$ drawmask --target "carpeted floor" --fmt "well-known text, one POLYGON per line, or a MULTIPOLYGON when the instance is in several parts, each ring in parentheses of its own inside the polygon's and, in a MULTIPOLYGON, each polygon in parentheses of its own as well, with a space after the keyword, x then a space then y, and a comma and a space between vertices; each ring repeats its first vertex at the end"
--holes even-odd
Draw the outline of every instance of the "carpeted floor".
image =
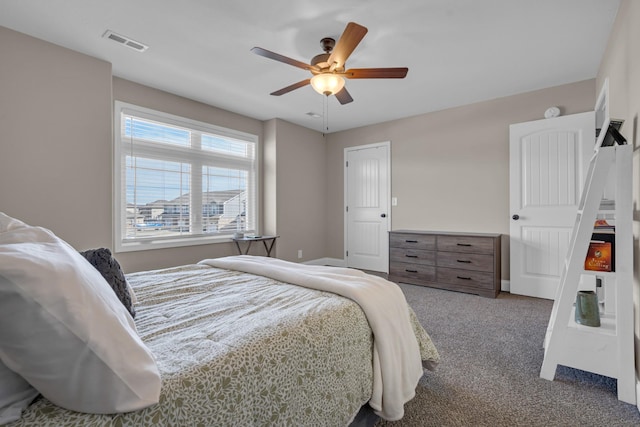
POLYGON ((552 306, 552 301, 501 293, 497 300, 437 289, 401 284, 408 301, 437 346, 442 360, 436 371, 427 373, 421 380, 417 388, 416 397, 406 405, 404 418, 396 422, 379 421, 375 426, 493 426, 640 426, 640 414, 636 406, 618 401, 616 395, 616 380, 560 366, 553 382, 538 378, 543 358, 542 344, 552 306))

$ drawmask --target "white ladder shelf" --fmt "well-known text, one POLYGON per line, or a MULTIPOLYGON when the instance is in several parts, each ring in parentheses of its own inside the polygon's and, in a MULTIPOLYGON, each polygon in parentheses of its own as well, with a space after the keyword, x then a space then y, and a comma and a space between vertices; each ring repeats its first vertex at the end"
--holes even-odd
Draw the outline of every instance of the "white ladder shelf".
POLYGON ((633 279, 632 186, 632 148, 629 144, 596 148, 590 163, 574 226, 565 264, 551 314, 544 344, 545 351, 540 377, 553 381, 558 364, 617 379, 618 399, 636 405, 634 354, 633 279), (584 264, 596 219, 601 216, 615 215, 615 272, 597 272, 584 270, 584 264), (574 319, 574 304, 583 276, 595 274, 603 278, 606 298, 605 303, 606 311, 601 317, 601 327, 593 327, 577 324, 574 319), (608 179, 615 179, 615 206, 600 206, 608 179))

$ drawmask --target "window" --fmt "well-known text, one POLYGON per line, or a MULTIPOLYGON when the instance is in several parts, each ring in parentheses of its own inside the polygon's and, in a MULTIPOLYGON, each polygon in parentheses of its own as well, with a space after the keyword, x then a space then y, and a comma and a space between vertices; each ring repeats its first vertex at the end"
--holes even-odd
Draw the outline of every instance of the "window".
POLYGON ((254 232, 257 227, 257 136, 218 127, 116 101, 115 114, 115 170, 114 174, 115 214, 115 247, 118 252, 211 243, 227 239, 235 232, 254 232))

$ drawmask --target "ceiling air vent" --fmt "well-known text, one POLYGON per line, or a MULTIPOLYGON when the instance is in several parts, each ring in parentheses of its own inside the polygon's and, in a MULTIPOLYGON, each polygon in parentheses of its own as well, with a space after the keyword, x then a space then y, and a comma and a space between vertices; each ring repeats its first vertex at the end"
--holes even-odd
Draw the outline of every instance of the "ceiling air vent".
POLYGON ((128 37, 118 34, 108 29, 101 37, 109 39, 123 45, 140 52, 143 52, 149 48, 145 45, 128 37))

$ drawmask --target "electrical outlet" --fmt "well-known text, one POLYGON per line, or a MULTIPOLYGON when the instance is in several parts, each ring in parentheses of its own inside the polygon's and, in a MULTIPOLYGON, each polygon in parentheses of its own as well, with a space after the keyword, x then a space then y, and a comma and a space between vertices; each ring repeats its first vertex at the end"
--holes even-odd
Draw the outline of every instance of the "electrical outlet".
POLYGON ((298 250, 298 259, 302 259, 303 255, 303 254, 302 250, 298 250))

